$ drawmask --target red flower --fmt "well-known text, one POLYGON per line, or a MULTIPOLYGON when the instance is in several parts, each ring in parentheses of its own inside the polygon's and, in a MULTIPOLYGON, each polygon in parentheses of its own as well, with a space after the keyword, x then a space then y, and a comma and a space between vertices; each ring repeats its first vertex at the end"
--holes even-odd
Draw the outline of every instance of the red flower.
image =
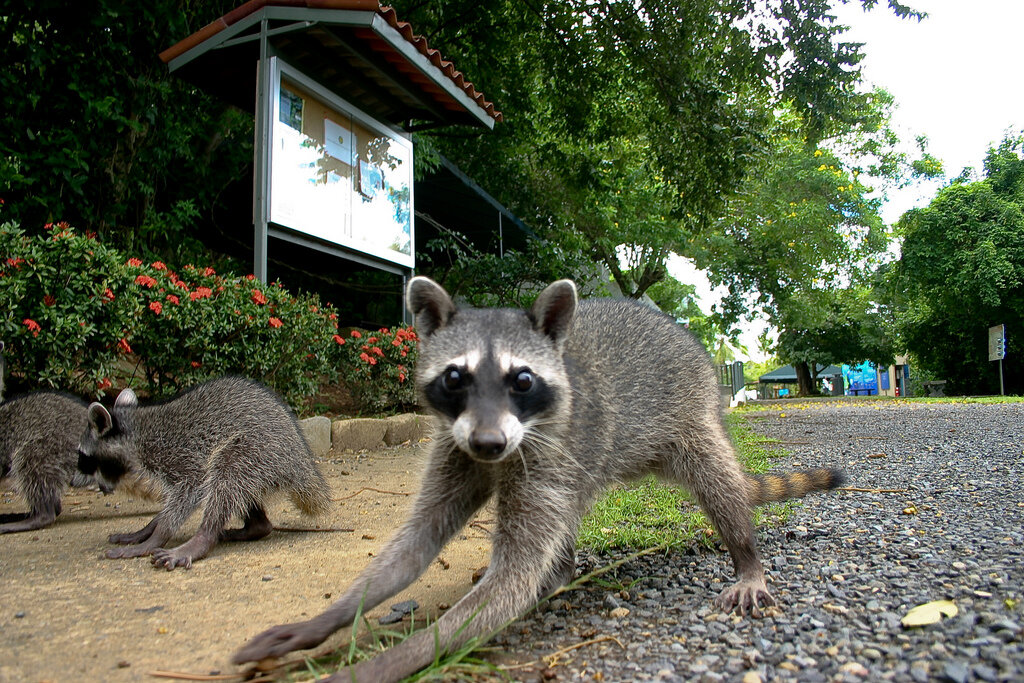
POLYGON ((333 334, 332 338, 336 343, 340 345, 344 345, 346 343, 344 338, 337 334, 333 334))
POLYGON ((198 368, 202 366, 202 363, 198 361, 191 361, 191 367, 194 368, 198 368))
POLYGON ((122 337, 117 344, 117 348, 123 353, 127 354, 132 352, 132 350, 126 339, 122 337))
POLYGON ((135 278, 135 283, 146 287, 151 288, 157 284, 157 281, 153 278, 149 276, 145 275, 140 275, 135 278))
POLYGON ((162 304, 158 301, 154 301, 149 304, 149 309, 153 311, 155 314, 160 315, 162 311, 162 304))
POLYGON ((104 378, 97 383, 97 391, 104 391, 112 387, 112 381, 108 378, 104 378))
POLYGON ((23 323, 33 335, 34 337, 38 337, 39 332, 41 328, 39 324, 33 320, 27 318, 23 320, 23 323))
POLYGON ((151 263, 151 267, 152 267, 157 270, 165 270, 167 269, 166 265, 162 262, 158 261, 151 263))
POLYGON ((249 274, 245 276, 245 279, 251 281, 255 280, 255 278, 254 274, 249 274))
POLYGON ((172 294, 167 294, 166 299, 167 301, 176 305, 180 305, 180 301, 177 296, 172 294))
POLYGON ((252 297, 251 295, 252 301, 258 305, 263 305, 267 303, 267 300, 260 290, 253 290, 252 297))
POLYGON ((43 300, 44 305, 48 307, 52 307, 55 303, 55 299, 52 295, 46 294, 48 295, 44 295, 43 300))
POLYGON ((185 291, 189 291, 189 286, 185 281, 181 280, 175 280, 174 285, 181 289, 185 291))
POLYGON ((93 231, 85 231, 85 236, 87 239, 94 240, 97 238, 97 233, 93 231))
POLYGON ((116 298, 113 292, 110 288, 106 288, 103 293, 103 298, 108 301, 112 301, 116 298))
POLYGON ((209 288, 203 287, 197 287, 196 290, 190 293, 190 299, 194 301, 199 299, 208 298, 212 296, 212 292, 209 288))
POLYGON ((400 382, 404 382, 406 379, 406 377, 405 373, 399 372, 398 377, 400 382))
POLYGON ((270 317, 268 321, 269 325, 274 328, 280 328, 284 323, 278 318, 274 317, 270 317))
POLYGON ((357 330, 353 330, 350 332, 350 336, 354 338, 358 339, 362 337, 361 333, 357 330))
POLYGON ((367 343, 370 344, 374 344, 378 342, 378 338, 376 336, 372 336, 367 339, 367 343))
POLYGON ((203 271, 203 275, 207 277, 209 277, 215 274, 215 270, 211 267, 206 267, 203 271))
POLYGON ((400 339, 396 338, 397 339, 392 340, 391 344, 396 347, 398 347, 402 345, 402 343, 400 339))
POLYGON ((140 259, 136 258, 131 258, 127 261, 127 265, 135 267, 138 267, 142 265, 142 261, 140 259))
POLYGON ((371 350, 372 353, 378 356, 382 356, 384 355, 382 350, 378 347, 374 346, 371 350))
POLYGON ((18 257, 16 258, 7 258, 5 263, 9 266, 13 266, 17 269, 20 269, 20 265, 26 261, 22 258, 18 257))
POLYGON ((328 316, 330 320, 335 321, 339 318, 338 317, 336 313, 332 313, 328 316))

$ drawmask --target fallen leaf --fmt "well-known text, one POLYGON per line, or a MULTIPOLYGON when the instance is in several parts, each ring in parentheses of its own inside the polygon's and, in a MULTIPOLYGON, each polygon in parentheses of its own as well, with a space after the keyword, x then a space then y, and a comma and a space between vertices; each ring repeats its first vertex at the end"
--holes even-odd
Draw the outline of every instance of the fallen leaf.
POLYGON ((919 605, 911 609, 901 620, 902 625, 905 627, 921 626, 940 622, 943 616, 950 617, 955 617, 958 613, 958 609, 954 602, 947 600, 940 600, 919 605))

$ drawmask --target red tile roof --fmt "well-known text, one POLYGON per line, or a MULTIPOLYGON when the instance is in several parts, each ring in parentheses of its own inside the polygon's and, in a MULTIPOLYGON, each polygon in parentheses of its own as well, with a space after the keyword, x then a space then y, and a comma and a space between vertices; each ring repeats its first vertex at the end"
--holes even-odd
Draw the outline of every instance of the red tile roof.
POLYGON ((313 9, 371 11, 379 15, 435 67, 439 70, 491 117, 498 122, 503 121, 503 115, 467 80, 462 72, 456 70, 452 62, 445 60, 437 49, 431 48, 424 37, 416 34, 408 22, 399 21, 393 8, 380 5, 377 0, 250 0, 207 25, 198 31, 160 53, 161 60, 167 63, 242 19, 266 7, 292 7, 313 9))

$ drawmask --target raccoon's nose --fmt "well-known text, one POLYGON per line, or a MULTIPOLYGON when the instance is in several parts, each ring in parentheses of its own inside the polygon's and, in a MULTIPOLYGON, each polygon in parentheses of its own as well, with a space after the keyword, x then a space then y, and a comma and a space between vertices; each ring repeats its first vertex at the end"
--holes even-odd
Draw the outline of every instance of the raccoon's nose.
POLYGON ((495 456, 501 453, 505 448, 507 444, 507 440, 503 433, 497 430, 475 430, 469 439, 469 444, 476 454, 487 456, 495 456))

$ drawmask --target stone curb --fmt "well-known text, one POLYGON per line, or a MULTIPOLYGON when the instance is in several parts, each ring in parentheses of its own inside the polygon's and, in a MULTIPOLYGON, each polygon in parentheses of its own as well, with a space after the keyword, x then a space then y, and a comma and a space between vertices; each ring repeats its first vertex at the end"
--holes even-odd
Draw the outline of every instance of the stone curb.
POLYGON ((427 416, 410 413, 383 418, 361 418, 332 420, 322 416, 308 418, 300 421, 300 426, 307 441, 313 451, 315 457, 324 457, 332 447, 338 451, 348 450, 357 451, 398 445, 407 442, 416 442, 428 436, 431 430, 431 419, 427 416))

